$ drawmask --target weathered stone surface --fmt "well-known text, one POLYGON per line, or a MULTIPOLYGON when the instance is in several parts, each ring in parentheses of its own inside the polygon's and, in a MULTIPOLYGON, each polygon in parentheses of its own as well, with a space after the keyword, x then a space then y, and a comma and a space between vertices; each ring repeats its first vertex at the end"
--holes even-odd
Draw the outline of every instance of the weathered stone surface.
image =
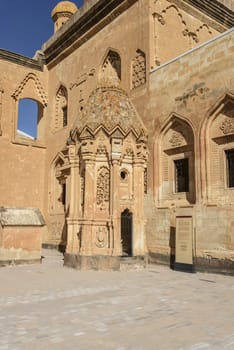
POLYGON ((44 226, 45 222, 39 209, 37 208, 18 208, 0 207, 0 224, 3 226, 44 226))
POLYGON ((217 1, 169 0, 89 0, 79 9, 71 5, 74 10, 64 11, 64 1, 57 7, 63 9, 54 16, 56 32, 35 56, 38 60, 0 51, 0 161, 1 165, 0 180, 1 206, 8 208, 37 208, 43 213, 46 226, 36 213, 30 215, 16 209, 14 218, 10 209, 1 214, 0 248, 3 260, 37 259, 40 254, 41 236, 44 245, 60 247, 66 254, 67 264, 89 268, 104 268, 122 256, 149 256, 149 260, 173 265, 176 252, 176 216, 192 216, 194 225, 192 234, 193 260, 199 266, 209 269, 220 266, 220 271, 231 270, 234 253, 233 186, 232 171, 227 170, 232 166, 234 132, 233 91, 233 29, 229 30, 233 14, 228 0, 217 1), (30 98, 38 103, 38 133, 36 139, 21 137, 17 131, 19 100, 30 98))

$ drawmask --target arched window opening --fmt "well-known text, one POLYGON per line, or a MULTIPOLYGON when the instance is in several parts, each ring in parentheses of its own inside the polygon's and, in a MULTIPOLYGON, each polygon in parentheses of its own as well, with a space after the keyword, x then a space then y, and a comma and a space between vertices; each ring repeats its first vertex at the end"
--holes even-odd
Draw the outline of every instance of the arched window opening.
POLYGON ((162 131, 161 142, 161 157, 159 178, 160 182, 160 191, 159 196, 161 202, 178 200, 179 199, 187 203, 195 203, 195 170, 194 147, 194 138, 193 131, 190 125, 185 121, 173 115, 162 131))
POLYGON ((64 86, 60 86, 60 87, 56 95, 56 111, 55 115, 54 126, 55 130, 58 130, 63 128, 67 126, 68 122, 68 97, 67 90, 64 86))
POLYGON ((206 167, 206 171, 207 175, 205 179, 207 185, 203 193, 211 200, 227 201, 232 200, 233 195, 233 191, 226 191, 229 189, 234 187, 234 99, 232 94, 228 94, 220 99, 211 111, 209 117, 204 123, 202 132, 204 136, 203 138, 204 142, 203 146, 205 150, 203 160, 206 167))
POLYGON ((41 133, 40 132, 40 123, 43 116, 43 107, 39 102, 29 98, 19 99, 18 110, 17 131, 17 135, 20 137, 30 139, 38 139, 41 133))

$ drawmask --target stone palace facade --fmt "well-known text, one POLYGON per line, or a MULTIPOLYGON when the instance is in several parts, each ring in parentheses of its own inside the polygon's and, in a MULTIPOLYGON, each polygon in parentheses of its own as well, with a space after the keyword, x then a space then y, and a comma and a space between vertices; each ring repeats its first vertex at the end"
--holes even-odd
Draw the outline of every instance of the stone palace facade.
POLYGON ((59 2, 51 14, 54 25, 54 34, 36 53, 33 59, 0 49, 0 194, 0 264, 40 261, 42 247, 56 247, 64 252, 65 265, 83 269, 119 269, 122 259, 126 257, 152 263, 163 263, 169 266, 189 266, 193 269, 234 273, 234 79, 233 0, 86 0, 81 8, 68 1, 59 2), (20 107, 23 102, 36 104, 36 136, 30 136, 20 130, 20 107))

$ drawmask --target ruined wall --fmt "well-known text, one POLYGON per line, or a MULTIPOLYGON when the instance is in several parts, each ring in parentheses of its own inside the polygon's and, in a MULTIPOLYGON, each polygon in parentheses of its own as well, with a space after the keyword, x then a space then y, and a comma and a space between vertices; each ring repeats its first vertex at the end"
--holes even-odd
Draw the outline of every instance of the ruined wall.
POLYGON ((234 48, 233 29, 219 37, 151 72, 150 77, 150 99, 147 116, 144 120, 149 132, 150 154, 150 159, 148 172, 149 190, 145 203, 147 220, 146 228, 149 252, 157 259, 169 260, 170 254, 174 254, 172 238, 175 227, 175 216, 180 215, 192 215, 194 220, 194 257, 198 265, 218 267, 231 266, 234 254, 233 215, 233 188, 227 186, 225 151, 233 149, 233 130, 232 126, 234 114, 233 99, 233 93, 234 85, 232 59, 234 48), (185 193, 177 193, 173 187, 175 180, 175 174, 172 168, 174 159, 188 157, 189 151, 192 157, 188 160, 193 164, 193 171, 189 171, 189 191, 185 193))

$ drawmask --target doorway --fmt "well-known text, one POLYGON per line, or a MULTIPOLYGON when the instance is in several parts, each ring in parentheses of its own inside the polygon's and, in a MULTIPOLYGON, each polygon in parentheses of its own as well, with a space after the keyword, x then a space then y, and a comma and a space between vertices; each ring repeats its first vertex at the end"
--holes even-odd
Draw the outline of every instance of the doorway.
POLYGON ((132 256, 132 219, 133 215, 132 214, 128 209, 125 209, 121 214, 121 232, 122 252, 122 256, 132 256))

